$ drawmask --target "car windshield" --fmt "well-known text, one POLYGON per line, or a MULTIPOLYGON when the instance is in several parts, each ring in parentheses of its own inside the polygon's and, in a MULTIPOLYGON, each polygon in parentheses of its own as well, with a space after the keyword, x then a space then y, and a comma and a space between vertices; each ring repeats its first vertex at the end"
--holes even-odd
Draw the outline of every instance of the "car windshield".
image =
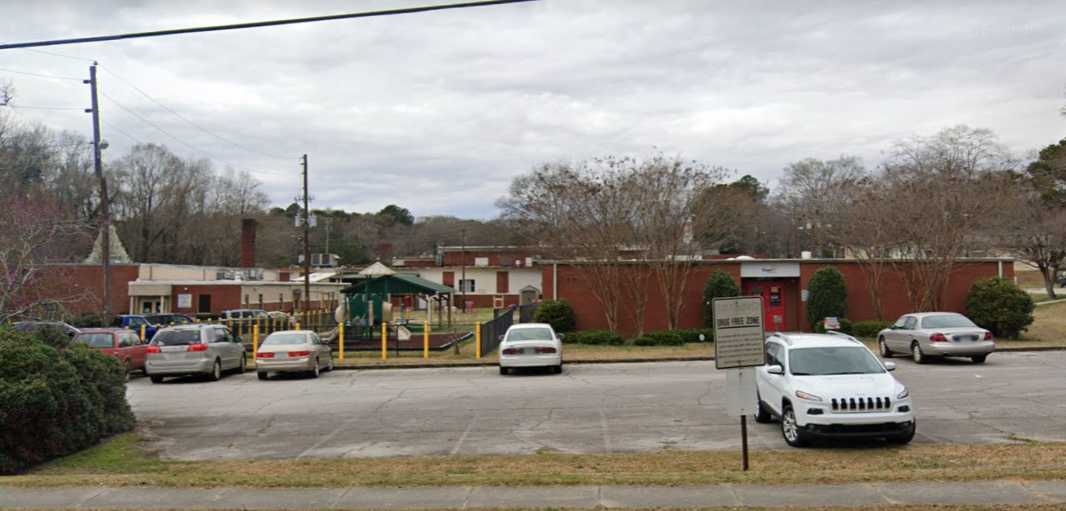
POLYGON ((953 314, 947 315, 942 315, 928 316, 922 319, 922 329, 949 328, 971 328, 977 326, 965 316, 953 314))
POLYGON ((549 328, 522 328, 509 331, 506 341, 510 342, 536 340, 549 340, 553 339, 552 333, 549 328))
POLYGON ((849 347, 800 348, 790 351, 789 360, 791 374, 797 376, 815 375, 819 376, 830 375, 883 373, 884 369, 873 355, 865 347, 849 347))
POLYGON ((176 346, 194 344, 201 344, 201 336, 199 330, 163 330, 156 334, 150 344, 162 346, 176 346))
POLYGON ((169 317, 165 315, 148 315, 144 318, 151 324, 158 325, 165 324, 169 322, 169 317))
POLYGON ((279 345, 292 345, 307 344, 308 342, 307 334, 297 333, 278 333, 269 335, 262 343, 262 346, 279 345))
POLYGON ((79 334, 73 341, 74 343, 86 345, 93 348, 113 348, 113 339, 111 334, 107 333, 90 333, 88 334, 79 334))
POLYGON ((193 322, 189 318, 179 315, 173 315, 167 317, 168 322, 172 324, 181 325, 186 324, 190 324, 193 322))

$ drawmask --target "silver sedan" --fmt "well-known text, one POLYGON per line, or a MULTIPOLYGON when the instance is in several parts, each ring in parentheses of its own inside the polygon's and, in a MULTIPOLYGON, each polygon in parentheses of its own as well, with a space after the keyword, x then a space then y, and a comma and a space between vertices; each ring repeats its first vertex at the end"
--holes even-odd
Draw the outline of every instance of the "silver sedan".
POLYGON ((983 363, 989 354, 995 350, 995 342, 991 332, 978 326, 966 317, 957 313, 932 312, 902 315, 892 326, 878 333, 878 340, 881 356, 887 358, 899 353, 909 354, 917 364, 926 363, 929 357, 968 357, 975 363, 983 363))
POLYGON ((302 330, 288 330, 271 333, 261 344, 256 354, 256 366, 258 378, 265 381, 270 373, 285 372, 295 372, 306 373, 317 378, 322 370, 333 370, 332 354, 330 346, 323 342, 315 332, 302 330))

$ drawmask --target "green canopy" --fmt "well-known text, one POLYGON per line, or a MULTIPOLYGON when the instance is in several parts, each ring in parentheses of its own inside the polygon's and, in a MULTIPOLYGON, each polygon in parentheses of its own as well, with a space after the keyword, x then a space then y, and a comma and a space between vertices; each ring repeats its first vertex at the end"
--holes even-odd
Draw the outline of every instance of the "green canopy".
POLYGON ((374 294, 392 294, 396 295, 411 294, 433 295, 444 294, 455 294, 455 289, 413 275, 398 273, 361 280, 357 280, 352 284, 341 291, 345 294, 367 293, 374 294))

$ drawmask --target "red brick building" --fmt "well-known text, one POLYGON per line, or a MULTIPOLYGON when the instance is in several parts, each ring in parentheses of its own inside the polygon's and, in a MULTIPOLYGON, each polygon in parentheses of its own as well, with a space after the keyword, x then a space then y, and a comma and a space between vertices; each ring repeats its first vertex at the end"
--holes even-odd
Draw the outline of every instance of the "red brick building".
MULTIPOLYGON (((745 295, 759 295, 764 297, 764 311, 767 330, 796 331, 809 329, 806 319, 806 289, 813 274, 822 267, 831 266, 840 270, 846 281, 848 296, 848 319, 855 321, 878 319, 870 299, 865 278, 858 263, 853 260, 808 260, 731 260, 699 261, 690 272, 684 291, 680 328, 697 328, 702 326, 702 292, 708 277, 715 271, 722 271, 732 276, 745 295)), ((560 299, 569 302, 574 309, 579 330, 605 329, 607 325, 602 306, 590 289, 589 280, 583 275, 589 263, 561 261, 546 261, 541 263, 544 299, 560 299)), ((1010 259, 970 259, 959 263, 949 279, 942 302, 947 311, 964 312, 966 295, 975 280, 997 276, 1014 279, 1014 266, 1010 259)), ((885 273, 881 286, 883 318, 892 321, 900 315, 910 312, 905 288, 900 277, 889 269, 885 273)), ((648 297, 645 318, 645 331, 663 330, 668 326, 662 295, 653 277, 644 290, 648 297)), ((631 317, 623 308, 620 315, 620 331, 631 336, 637 330, 631 317)))

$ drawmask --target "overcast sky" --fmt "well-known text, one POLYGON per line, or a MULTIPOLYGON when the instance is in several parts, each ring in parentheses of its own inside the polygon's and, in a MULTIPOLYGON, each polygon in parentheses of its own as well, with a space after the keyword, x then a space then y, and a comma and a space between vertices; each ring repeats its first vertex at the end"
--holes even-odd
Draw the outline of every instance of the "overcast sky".
MULTIPOLYGON (((240 146, 225 142, 186 123, 102 69, 100 91, 183 141, 177 141, 102 97, 106 159, 118 158, 136 140, 164 144, 183 156, 211 157, 219 165, 247 169, 260 179, 275 205, 288 204, 299 190, 299 155, 309 153, 313 206, 372 212, 394 202, 420 216, 438 214, 490 218, 512 177, 544 161, 575 160, 606 154, 645 155, 657 150, 735 169, 772 183, 791 160, 858 154, 872 168, 896 139, 961 123, 992 129, 1019 155, 1066 137, 1066 119, 1057 113, 1066 100, 1066 8, 1061 1, 1023 2, 717 2, 698 0, 548 0, 532 3, 359 20, 43 48, 47 51, 96 60, 179 114, 240 146)), ((426 4, 434 1, 118 1, 66 2, 1 0, 0 39, 9 42, 328 14, 426 4)), ((11 74, 5 69, 69 77, 86 76, 88 62, 21 50, 1 50, 0 75, 17 86, 16 106, 86 107, 88 88, 78 82, 11 74)), ((21 110, 19 117, 91 136, 88 115, 76 110, 21 110)))

